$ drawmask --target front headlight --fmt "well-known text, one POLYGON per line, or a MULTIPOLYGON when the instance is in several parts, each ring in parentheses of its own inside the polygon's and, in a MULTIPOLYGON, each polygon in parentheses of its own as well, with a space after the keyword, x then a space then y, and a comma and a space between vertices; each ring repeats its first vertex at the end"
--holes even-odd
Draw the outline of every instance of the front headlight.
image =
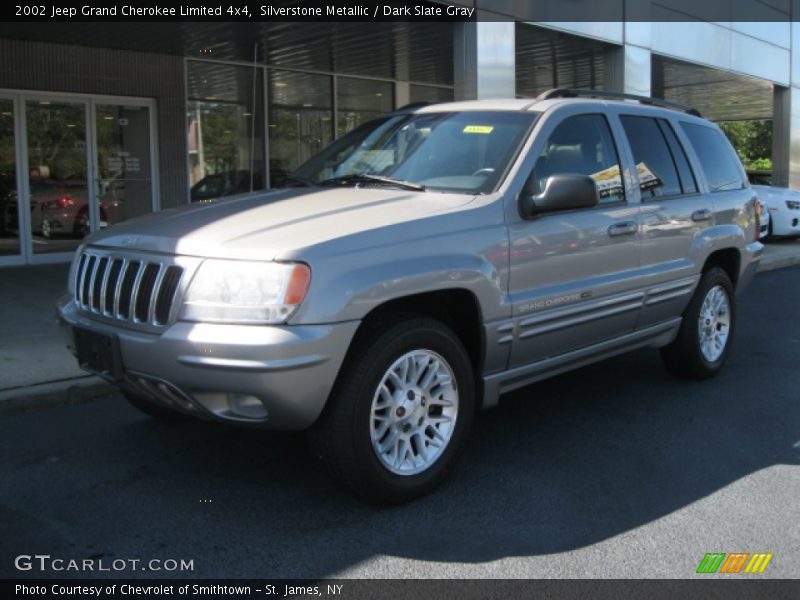
POLYGON ((796 210, 800 209, 800 201, 797 201, 787 200, 786 203, 787 208, 792 210, 796 210))
POLYGON ((311 274, 308 265, 298 263, 257 262, 209 259, 202 263, 191 282, 181 310, 180 318, 184 320, 233 323, 280 323, 286 321, 303 301, 308 289, 311 274))

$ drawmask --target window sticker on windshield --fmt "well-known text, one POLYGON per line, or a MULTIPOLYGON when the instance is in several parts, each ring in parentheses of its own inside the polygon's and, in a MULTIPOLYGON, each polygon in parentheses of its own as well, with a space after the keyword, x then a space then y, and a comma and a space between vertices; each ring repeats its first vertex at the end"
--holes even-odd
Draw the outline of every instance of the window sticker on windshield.
POLYGON ((492 132, 494 128, 493 126, 477 125, 468 125, 463 128, 463 133, 488 134, 492 132))

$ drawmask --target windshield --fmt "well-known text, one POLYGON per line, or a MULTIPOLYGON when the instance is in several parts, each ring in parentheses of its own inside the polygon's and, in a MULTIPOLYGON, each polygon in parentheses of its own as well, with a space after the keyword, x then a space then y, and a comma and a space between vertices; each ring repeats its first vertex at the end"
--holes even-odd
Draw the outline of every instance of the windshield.
POLYGON ((486 193, 494 189, 515 157, 528 131, 538 115, 534 112, 507 112, 476 111, 472 112, 448 112, 394 115, 366 123, 341 138, 312 158, 285 179, 285 185, 397 185, 410 189, 465 193, 486 193))

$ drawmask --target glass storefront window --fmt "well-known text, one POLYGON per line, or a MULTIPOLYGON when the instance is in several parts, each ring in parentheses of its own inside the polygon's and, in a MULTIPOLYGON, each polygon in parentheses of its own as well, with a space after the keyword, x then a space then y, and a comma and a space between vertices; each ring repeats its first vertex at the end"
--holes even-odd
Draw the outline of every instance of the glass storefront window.
POLYGON ((30 225, 34 254, 73 251, 90 229, 89 189, 87 180, 86 107, 84 103, 28 100, 26 104, 26 117, 29 179, 30 225))
POLYGON ((15 255, 20 253, 18 213, 17 203, 16 160, 13 101, 9 99, 0 99, 0 255, 15 255))
POLYGON ((410 87, 410 103, 423 102, 436 103, 453 101, 454 91, 452 88, 448 88, 411 84, 410 87))
POLYGON ((279 185, 285 176, 328 144, 333 140, 332 76, 277 70, 271 69, 269 73, 269 112, 270 178, 272 186, 279 185))
POLYGON ((336 82, 337 90, 337 137, 345 134, 367 121, 390 112, 393 108, 394 85, 390 82, 379 81, 346 77, 338 77, 336 82))
POLYGON ((259 67, 236 66, 194 61, 188 61, 187 139, 190 171, 191 198, 193 202, 264 188, 263 83, 263 69, 259 67))

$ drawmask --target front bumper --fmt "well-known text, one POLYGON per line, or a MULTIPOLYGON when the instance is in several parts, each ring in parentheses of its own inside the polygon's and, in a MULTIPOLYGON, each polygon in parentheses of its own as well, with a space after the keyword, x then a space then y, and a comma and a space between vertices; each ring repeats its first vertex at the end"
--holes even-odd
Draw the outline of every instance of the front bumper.
POLYGON ((58 315, 62 333, 69 348, 74 354, 73 328, 77 326, 117 337, 122 367, 122 381, 114 381, 124 390, 195 417, 250 424, 272 429, 296 430, 309 427, 320 415, 359 323, 355 321, 324 325, 264 326, 177 322, 162 332, 154 333, 122 328, 80 313, 68 294, 58 301, 58 315))
POLYGON ((774 237, 800 237, 800 210, 782 208, 780 209, 770 209, 770 216, 772 223, 772 229, 774 237))

